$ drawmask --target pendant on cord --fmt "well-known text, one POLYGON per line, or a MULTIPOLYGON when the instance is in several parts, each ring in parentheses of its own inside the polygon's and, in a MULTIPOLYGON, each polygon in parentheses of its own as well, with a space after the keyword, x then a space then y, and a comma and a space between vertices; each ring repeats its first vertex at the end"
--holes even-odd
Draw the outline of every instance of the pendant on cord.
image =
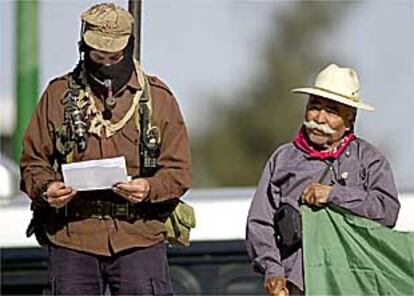
POLYGON ((105 79, 104 81, 104 85, 107 89, 107 96, 105 100, 104 101, 104 105, 105 109, 103 113, 102 114, 104 118, 105 119, 107 120, 111 119, 112 115, 112 111, 114 108, 116 104, 116 100, 113 96, 112 84, 112 80, 110 79, 105 79))

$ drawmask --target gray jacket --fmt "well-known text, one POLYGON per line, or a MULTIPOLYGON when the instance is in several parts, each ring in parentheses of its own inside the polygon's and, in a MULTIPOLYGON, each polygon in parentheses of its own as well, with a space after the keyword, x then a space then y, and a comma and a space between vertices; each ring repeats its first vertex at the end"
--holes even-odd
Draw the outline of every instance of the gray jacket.
MULTIPOLYGON (((281 253, 276 243, 273 217, 281 202, 288 203, 299 209, 298 202, 306 186, 313 182, 317 182, 328 165, 326 161, 313 158, 298 148, 291 142, 282 146, 274 152, 265 167, 256 192, 252 201, 247 222, 247 250, 256 270, 264 274, 266 279, 272 276, 284 276, 303 291, 302 249, 301 248, 286 258, 281 259, 281 253)), ((333 169, 328 174, 323 183, 333 186, 327 202, 351 211, 357 215, 368 218, 384 225, 391 227, 395 225, 400 207, 393 175, 390 165, 381 152, 364 140, 358 138, 351 142, 339 158, 333 161, 333 169)))

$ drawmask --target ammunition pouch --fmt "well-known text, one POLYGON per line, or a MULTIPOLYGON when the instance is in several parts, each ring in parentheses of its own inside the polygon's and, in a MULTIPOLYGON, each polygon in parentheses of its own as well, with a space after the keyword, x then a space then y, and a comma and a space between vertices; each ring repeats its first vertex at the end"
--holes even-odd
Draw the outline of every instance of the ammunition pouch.
POLYGON ((166 228, 167 232, 167 239, 171 244, 175 245, 190 246, 190 230, 196 226, 195 214, 193 207, 184 202, 180 200, 176 206, 174 210, 168 217, 164 224, 166 228))
POLYGON ((274 219, 274 224, 276 235, 276 241, 279 248, 281 252, 281 257, 284 258, 288 257, 300 248, 302 241, 302 234, 301 219, 300 212, 295 208, 291 205, 287 203, 281 203, 278 209, 275 214, 274 219))

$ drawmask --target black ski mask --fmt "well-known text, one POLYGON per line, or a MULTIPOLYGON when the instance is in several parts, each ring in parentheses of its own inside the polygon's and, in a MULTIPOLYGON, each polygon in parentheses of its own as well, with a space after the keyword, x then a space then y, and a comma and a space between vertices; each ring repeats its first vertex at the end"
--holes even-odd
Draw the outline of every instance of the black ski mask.
POLYGON ((106 97, 114 95, 123 87, 127 84, 134 70, 133 52, 134 44, 134 38, 131 36, 124 50, 124 57, 118 63, 109 65, 100 64, 93 61, 90 57, 89 52, 94 49, 85 45, 84 54, 84 64, 89 83, 94 90, 106 97))

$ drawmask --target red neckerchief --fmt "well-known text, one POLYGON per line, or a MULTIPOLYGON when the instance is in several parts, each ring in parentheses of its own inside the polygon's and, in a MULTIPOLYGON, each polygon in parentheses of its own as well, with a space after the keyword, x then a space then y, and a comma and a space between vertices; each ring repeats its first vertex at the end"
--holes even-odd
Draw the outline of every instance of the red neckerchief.
POLYGON ((332 151, 319 151, 312 147, 307 138, 304 132, 304 128, 301 128, 296 136, 294 140, 294 144, 300 149, 306 153, 310 156, 318 159, 325 160, 330 158, 333 159, 337 159, 342 153, 351 141, 355 139, 355 135, 351 132, 349 133, 342 139, 340 144, 332 151))

